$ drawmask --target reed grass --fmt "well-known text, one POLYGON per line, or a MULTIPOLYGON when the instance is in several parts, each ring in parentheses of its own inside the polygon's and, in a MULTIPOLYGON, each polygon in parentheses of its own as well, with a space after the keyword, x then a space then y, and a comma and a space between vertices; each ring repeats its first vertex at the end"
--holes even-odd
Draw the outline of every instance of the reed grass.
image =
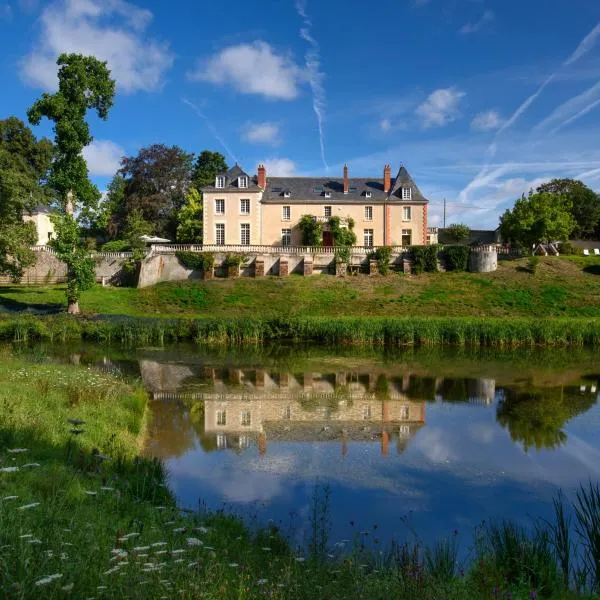
POLYGON ((442 317, 405 318, 365 317, 302 317, 250 318, 149 319, 135 318, 76 319, 68 316, 46 317, 23 316, 0 318, 0 340, 23 341, 45 340, 60 343, 77 340, 117 343, 130 345, 163 344, 181 341, 193 341, 200 344, 219 345, 256 345, 271 341, 287 340, 335 345, 356 345, 390 347, 423 346, 487 347, 500 348, 533 347, 596 347, 600 345, 600 319, 565 318, 561 319, 442 317))

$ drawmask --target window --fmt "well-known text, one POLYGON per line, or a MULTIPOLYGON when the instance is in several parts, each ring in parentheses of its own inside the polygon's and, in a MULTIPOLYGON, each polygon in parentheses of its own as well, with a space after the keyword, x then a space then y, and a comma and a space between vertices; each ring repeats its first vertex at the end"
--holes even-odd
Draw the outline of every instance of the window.
POLYGON ((288 190, 286 190, 283 195, 284 195, 285 198, 290 198, 291 196, 291 192, 288 190))
POLYGON ((249 215, 250 213, 250 200, 248 199, 241 199, 240 202, 240 213, 245 215, 249 215))
POLYGON ((286 247, 291 246, 292 241, 291 236, 291 229, 282 229, 281 232, 281 236, 282 246, 286 247))
POLYGON ((366 191, 365 193, 365 197, 367 198, 371 198, 372 196, 372 192, 370 191, 366 191))
POLYGON ((242 176, 238 178, 238 187, 241 188, 248 188, 248 177, 244 176, 242 176))
POLYGON ((408 425, 400 425, 399 430, 399 437, 401 438, 405 438, 409 437, 410 433, 410 426, 408 425))
POLYGON ((364 246, 367 247, 373 247, 373 229, 365 229, 364 232, 364 246))
POLYGON ((239 438, 238 447, 241 449, 247 449, 249 446, 249 437, 246 435, 240 435, 239 438))
POLYGON ((412 196, 412 189, 409 187, 405 187, 407 188, 402 188, 402 199, 405 200, 411 200, 412 196))
POLYGON ((244 426, 250 426, 251 424, 251 411, 249 410, 245 410, 241 411, 241 425, 244 426))
POLYGON ((289 206, 283 206, 282 209, 282 219, 283 221, 287 221, 291 220, 291 207, 289 206))
POLYGON ((215 202, 215 213, 218 214, 224 214, 225 212, 225 200, 223 199, 216 199, 215 202))
POLYGON ((368 221, 372 221, 373 217, 373 207, 371 206, 365 206, 365 220, 368 221))
POLYGON ((325 198, 331 198, 331 192, 328 191, 324 193, 325 198))
POLYGON ((402 405, 400 408, 400 420, 404 421, 408 421, 409 419, 409 406, 407 405, 402 405))
POLYGON ((216 182, 215 187, 218 188, 224 188, 225 186, 225 177, 223 176, 217 176, 216 178, 216 182))
POLYGON ((225 243, 225 224, 216 224, 215 227, 216 234, 215 237, 215 241, 216 245, 224 245, 225 243))
POLYGON ((286 406, 283 412, 283 419, 290 420, 291 418, 291 406, 289 405, 287 406, 286 406))
POLYGON ((371 411, 371 407, 370 405, 366 405, 364 406, 363 407, 363 418, 364 420, 371 419, 372 412, 371 411))
POLYGON ((223 433, 219 433, 218 432, 216 442, 217 440, 217 448, 220 449, 226 449, 227 447, 227 439, 225 434, 223 433))
POLYGON ((411 220, 411 207, 403 207, 403 221, 408 222, 412 221, 411 220))
POLYGON ((48 232, 48 240, 52 240, 53 238, 53 232, 48 232))
POLYGON ((227 424, 226 419, 226 410, 218 410, 217 413, 217 425, 224 426, 227 424))
POLYGON ((240 226, 240 241, 241 245, 250 245, 250 224, 246 223, 242 223, 240 226))
POLYGON ((412 244, 412 230, 408 229, 403 229, 402 232, 402 246, 404 247, 411 246, 412 244))
MULTIPOLYGON (((332 216, 332 207, 330 206, 325 206, 324 209, 324 216, 328 218, 332 216)), ((327 198, 327 195, 326 196, 327 198)))

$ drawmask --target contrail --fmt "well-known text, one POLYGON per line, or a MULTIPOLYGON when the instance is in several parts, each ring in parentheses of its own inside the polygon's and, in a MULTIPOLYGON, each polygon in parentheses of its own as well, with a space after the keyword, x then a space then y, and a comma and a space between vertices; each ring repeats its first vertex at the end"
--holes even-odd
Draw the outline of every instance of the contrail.
POLYGON ((320 70, 320 48, 319 44, 312 36, 310 32, 312 25, 306 13, 306 0, 296 0, 296 7, 298 14, 303 19, 304 25, 300 30, 300 37, 310 45, 310 49, 305 53, 305 62, 313 97, 313 109, 316 115, 318 127, 321 155, 322 161, 327 171, 329 170, 325 155, 324 127, 326 103, 326 97, 323 83, 324 75, 320 70))
POLYGON ((211 121, 199 108, 199 107, 187 99, 182 97, 181 99, 183 103, 187 105, 200 117, 204 120, 209 130, 213 135, 217 141, 221 144, 226 153, 233 161, 237 163, 238 161, 237 157, 236 157, 211 121))

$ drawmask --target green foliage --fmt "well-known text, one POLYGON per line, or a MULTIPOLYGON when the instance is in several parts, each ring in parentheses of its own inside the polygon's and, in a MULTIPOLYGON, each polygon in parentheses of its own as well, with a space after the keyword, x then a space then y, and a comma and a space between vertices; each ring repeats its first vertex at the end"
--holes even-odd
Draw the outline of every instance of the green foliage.
POLYGON ((197 189, 192 186, 186 195, 184 205, 179 211, 177 215, 178 226, 177 227, 177 234, 176 238, 179 243, 202 243, 202 212, 203 208, 202 199, 197 189))
POLYGON ((553 180, 538 187, 536 192, 543 193, 552 193, 566 198, 569 202, 571 206, 571 214, 575 222, 575 226, 571 234, 578 239, 593 239, 597 236, 600 223, 600 196, 580 181, 569 179, 553 179, 553 180))
POLYGON ((424 272, 437 272, 438 268, 438 262, 439 245, 427 245, 425 246, 411 246, 409 249, 412 262, 412 271, 416 274, 421 274, 424 272))
POLYGON ((452 242, 458 244, 463 244, 467 242, 469 238, 471 232, 470 228, 466 225, 462 224, 450 224, 444 231, 445 236, 452 242))
POLYGON ((153 229, 152 224, 145 219, 142 212, 136 209, 130 212, 126 219, 123 234, 130 248, 134 255, 133 258, 136 262, 140 260, 145 256, 146 248, 146 244, 140 237, 151 234, 153 229))
POLYGON ((33 125, 38 125, 44 116, 53 122, 55 135, 55 156, 50 168, 49 183, 58 196, 65 208, 68 194, 73 193, 76 201, 84 212, 95 208, 100 197, 98 190, 89 180, 87 166, 82 154, 84 148, 93 141, 85 116, 88 110, 94 110, 100 119, 106 120, 114 99, 115 85, 106 64, 93 57, 74 54, 61 54, 57 60, 59 85, 57 93, 51 94, 45 93, 27 112, 29 120, 33 125))
POLYGON ((81 242, 81 231, 73 215, 64 214, 51 216, 57 237, 52 242, 52 246, 58 258, 67 265, 67 301, 70 307, 78 303, 80 292, 92 287, 95 281, 94 264, 89 252, 81 242))
POLYGON ((4 223, 0 222, 0 274, 7 275, 14 281, 17 282, 22 278, 24 270, 36 263, 36 254, 29 248, 37 243, 38 236, 35 226, 32 222, 25 223, 21 222, 11 223, 4 223))
POLYGON ((316 247, 322 245, 322 225, 314 216, 306 214, 302 216, 299 221, 298 226, 301 231, 302 237, 302 244, 305 246, 311 246, 316 247))
POLYGON ((528 258, 528 269, 531 274, 534 275, 536 274, 537 268, 539 264, 539 256, 535 255, 533 255, 528 258))
POLYGON ((456 245, 454 246, 445 246, 443 250, 447 270, 452 271, 467 271, 468 267, 468 261, 470 253, 470 247, 463 245, 456 245))
POLYGON ((246 254, 234 253, 229 253, 226 257, 224 263, 223 263, 225 267, 230 267, 239 266, 245 262, 246 262, 247 258, 246 254))
POLYGON ((350 218, 347 223, 347 227, 345 228, 341 226, 341 220, 339 216, 334 216, 329 219, 328 224, 332 235, 333 245, 336 246, 354 246, 356 243, 356 235, 353 230, 354 226, 354 221, 350 218))
POLYGON ((215 184, 215 180, 217 175, 228 170, 228 166, 224 156, 220 153, 203 150, 197 158, 193 167, 192 178, 193 185, 198 191, 206 186, 215 184))
POLYGON ((548 192, 529 193, 527 197, 523 195, 515 204, 514 209, 505 211, 500 221, 500 229, 502 237, 509 242, 531 249, 536 244, 567 240, 575 227, 576 223, 571 214, 572 204, 568 197, 548 192))
POLYGON ((335 258, 336 262, 348 264, 351 254, 351 247, 338 247, 335 252, 335 258))
POLYGON ((215 261, 214 254, 205 252, 201 253, 184 251, 176 252, 176 256, 181 263, 183 265, 187 268, 204 272, 208 271, 213 268, 215 261))
POLYGON ((560 244, 559 249, 560 254, 565 255, 579 256, 583 256, 583 249, 576 246, 569 242, 564 242, 560 244))
POLYGON ((373 259, 377 261, 377 267, 379 274, 386 276, 390 270, 390 261, 392 252, 392 248, 388 246, 382 246, 384 247, 379 247, 373 252, 369 255, 369 259, 373 259))
POLYGON ((131 245, 129 241, 125 240, 114 240, 104 244, 101 248, 101 252, 127 252, 131 250, 131 245))
POLYGON ((98 208, 95 215, 92 220, 92 228, 99 233, 106 233, 110 237, 114 237, 119 231, 118 215, 124 214, 124 210, 126 181, 120 174, 116 174, 112 179, 108 186, 106 196, 104 200, 98 208))

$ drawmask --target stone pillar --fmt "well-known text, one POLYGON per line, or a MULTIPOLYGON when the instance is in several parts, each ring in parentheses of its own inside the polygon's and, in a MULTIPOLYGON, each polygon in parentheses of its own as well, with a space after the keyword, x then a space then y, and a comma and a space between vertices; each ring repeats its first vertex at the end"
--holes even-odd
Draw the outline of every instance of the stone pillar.
POLYGON ((289 386, 290 380, 290 376, 288 372, 281 372, 279 378, 279 384, 281 388, 288 388, 289 386))
POLYGON ((234 265, 228 265, 227 268, 227 276, 230 278, 238 278, 240 275, 240 265, 236 264, 234 265))
POLYGON ((347 267, 348 269, 347 263, 341 262, 336 261, 335 266, 336 276, 341 277, 343 277, 347 275, 347 267))
POLYGON ((206 280, 212 280, 214 277, 214 266, 210 266, 209 268, 203 271, 203 279, 206 280))
POLYGON ((369 262, 369 273, 370 275, 374 275, 378 274, 378 268, 377 261, 372 259, 369 262))
POLYGON ((412 262, 409 258, 405 257, 404 256, 402 260, 403 268, 403 272, 406 274, 411 274, 412 272, 412 262))
POLYGON ((261 258, 257 257, 254 262, 254 276, 257 277, 263 277, 265 274, 265 260, 262 256, 261 258))
POLYGON ((286 258, 280 258, 279 261, 279 276, 282 277, 287 277, 289 274, 289 266, 288 259, 286 258))
POLYGON ((303 275, 305 276, 309 276, 313 274, 313 260, 312 256, 308 257, 306 255, 303 259, 303 275))
POLYGON ((257 369, 256 372, 256 384, 255 382, 256 387, 264 387, 265 385, 265 370, 263 369, 257 369))

